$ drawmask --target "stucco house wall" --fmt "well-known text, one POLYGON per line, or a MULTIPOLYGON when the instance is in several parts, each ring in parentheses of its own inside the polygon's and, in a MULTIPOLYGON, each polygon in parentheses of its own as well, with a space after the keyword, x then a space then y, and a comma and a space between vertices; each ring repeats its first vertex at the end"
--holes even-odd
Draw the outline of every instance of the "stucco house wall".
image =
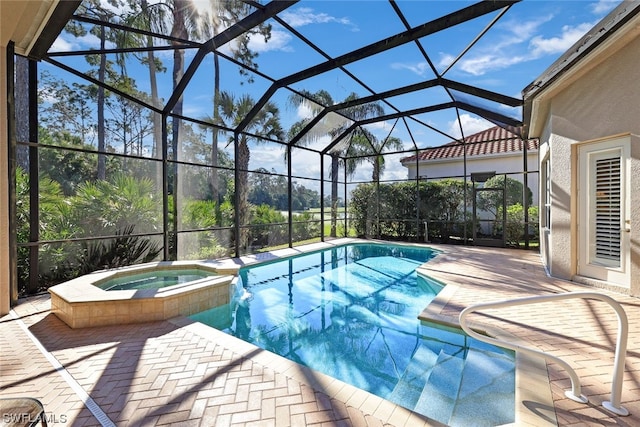
MULTIPOLYGON (((542 258, 552 276, 571 280, 584 281, 597 286, 627 288, 631 295, 640 295, 640 191, 640 116, 640 67, 640 53, 639 20, 635 17, 627 26, 619 29, 616 37, 611 37, 583 58, 545 90, 534 95, 529 137, 538 137, 540 141, 540 168, 544 167, 543 163, 548 152, 550 165, 551 220, 546 229, 541 228, 542 242, 542 258), (579 233, 584 224, 579 224, 579 206, 578 149, 583 144, 609 140, 621 136, 630 140, 630 173, 629 179, 630 229, 629 233, 630 281, 628 285, 604 282, 578 276, 579 233)), ((540 208, 542 213, 544 199, 543 195, 540 208)))
POLYGON ((495 126, 471 135, 466 136, 464 141, 454 141, 440 146, 424 149, 416 155, 402 158, 400 163, 408 169, 408 179, 425 178, 430 180, 435 179, 453 178, 462 179, 466 176, 468 181, 472 173, 487 172, 495 172, 499 175, 506 174, 510 178, 525 183, 525 173, 527 185, 532 192, 534 205, 538 203, 538 143, 537 138, 525 141, 515 134, 505 128, 495 126), (526 146, 527 162, 525 168, 523 152, 526 146))
MULTIPOLYGON (((467 157, 467 168, 466 173, 468 177, 472 173, 494 171, 498 174, 502 174, 507 173, 509 178, 524 182, 522 171, 524 167, 522 153, 509 153, 503 154, 476 156, 471 156, 467 157)), ((462 158, 455 158, 453 159, 431 160, 427 162, 420 163, 419 168, 415 161, 402 163, 408 168, 408 179, 415 179, 417 174, 422 177, 426 176, 429 179, 436 179, 450 177, 463 177, 465 172, 464 167, 464 163, 462 158)), ((527 185, 531 190, 533 194, 533 204, 538 204, 538 179, 537 175, 538 165, 538 153, 532 149, 527 155, 527 169, 529 173, 527 185)))

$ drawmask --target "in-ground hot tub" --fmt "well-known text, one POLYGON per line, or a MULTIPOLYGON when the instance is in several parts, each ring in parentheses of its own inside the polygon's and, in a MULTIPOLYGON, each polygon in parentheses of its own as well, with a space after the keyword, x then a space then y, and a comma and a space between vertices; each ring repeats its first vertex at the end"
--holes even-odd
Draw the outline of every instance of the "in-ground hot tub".
POLYGON ((134 323, 162 320, 181 315, 190 315, 214 307, 222 306, 229 303, 232 283, 237 275, 237 269, 209 265, 205 262, 185 261, 159 262, 91 273, 49 288, 51 296, 51 310, 70 327, 75 328, 134 323))

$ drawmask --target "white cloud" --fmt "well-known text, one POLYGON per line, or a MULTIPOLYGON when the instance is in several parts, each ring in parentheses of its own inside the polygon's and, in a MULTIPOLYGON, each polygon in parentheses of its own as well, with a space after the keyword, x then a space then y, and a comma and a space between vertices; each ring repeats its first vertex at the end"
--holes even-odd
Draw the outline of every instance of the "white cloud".
MULTIPOLYGON (((335 23, 351 27, 351 31, 358 31, 358 27, 347 18, 340 18, 334 17, 325 13, 317 13, 311 8, 305 7, 301 7, 294 10, 287 10, 281 13, 280 17, 290 25, 295 28, 315 24, 326 24, 335 23)), ((249 48, 258 53, 273 51, 293 52, 294 50, 290 45, 292 37, 289 33, 281 28, 273 27, 271 31, 271 36, 268 42, 265 42, 264 37, 260 35, 252 35, 249 44, 249 48)), ((226 47, 227 52, 233 47, 226 47)))
POLYGON ((413 64, 396 62, 391 64, 391 68, 397 70, 408 70, 420 76, 425 76, 430 69, 427 63, 423 62, 413 64))
POLYGON ((525 61, 527 57, 517 56, 502 56, 499 54, 487 54, 481 55, 460 61, 460 68, 469 74, 477 76, 482 75, 490 71, 503 69, 515 64, 525 61))
POLYGON ((599 0, 599 1, 590 5, 591 10, 593 14, 600 15, 604 15, 610 11, 620 3, 620 0, 599 0))
POLYGON ((448 53, 442 52, 440 52, 440 59, 437 64, 439 69, 442 70, 446 69, 455 59, 456 58, 455 56, 448 53))
POLYGON ((289 44, 292 38, 291 34, 273 27, 271 32, 271 36, 268 42, 265 42, 264 36, 257 34, 252 35, 249 42, 249 48, 254 51, 260 53, 271 51, 281 51, 292 52, 293 50, 289 44))
POLYGON ((296 111, 296 115, 299 120, 309 119, 313 118, 316 114, 309 104, 305 102, 303 102, 297 107, 296 111))
POLYGON ((385 168, 381 178, 383 180, 400 180, 407 179, 408 175, 408 169, 400 163, 400 159, 411 155, 411 153, 403 153, 401 154, 393 155, 389 155, 385 157, 385 168))
MULTIPOLYGON (((387 133, 393 128, 393 124, 389 122, 385 121, 379 121, 381 122, 376 122, 368 124, 365 127, 370 130, 374 132, 378 130, 382 130, 386 132, 387 133)), ((382 137, 386 137, 386 133, 385 135, 382 137)))
MULTIPOLYGON (((505 68, 527 60, 527 56, 512 54, 512 48, 528 40, 539 30, 540 26, 549 21, 553 17, 547 14, 528 21, 506 21, 499 26, 505 33, 502 37, 488 47, 478 51, 475 55, 463 57, 458 63, 458 67, 462 70, 472 75, 482 75, 489 71, 505 68)), ((449 53, 440 52, 441 57, 438 66, 443 69, 450 65, 456 57, 449 53)))
POLYGON ((71 50, 73 46, 73 44, 64 39, 63 35, 59 35, 54 42, 50 50, 50 51, 55 52, 66 52, 71 50))
POLYGON ((512 20, 504 22, 500 27, 506 31, 506 34, 501 41, 493 46, 493 50, 498 50, 508 46, 519 44, 528 40, 538 32, 540 27, 553 19, 553 15, 545 15, 536 17, 528 21, 512 20))
POLYGON ((457 119, 448 123, 448 134, 456 138, 460 138, 462 136, 460 130, 460 123, 462 123, 462 127, 466 136, 468 136, 484 130, 494 126, 494 124, 484 119, 466 114, 460 114, 460 121, 457 119))
POLYGON ((294 10, 287 10, 280 14, 281 18, 293 27, 301 27, 306 25, 317 24, 337 23, 342 25, 351 26, 353 31, 357 31, 357 27, 348 18, 344 17, 340 18, 334 17, 325 13, 316 13, 313 8, 305 7, 300 7, 294 10))
MULTIPOLYGON (((510 20, 499 24, 498 28, 505 32, 503 37, 490 45, 478 50, 473 50, 458 62, 458 69, 475 76, 479 76, 489 72, 507 68, 514 65, 538 59, 545 56, 561 54, 566 51, 588 31, 592 28, 595 22, 585 22, 574 25, 564 25, 554 34, 541 32, 543 24, 549 23, 555 16, 546 14, 527 21, 510 20)), ((590 4, 590 11, 596 15, 601 15, 607 12, 620 3, 620 0, 600 0, 590 4)), ((453 61, 454 56, 449 53, 441 53, 439 67, 445 67, 453 61)))
POLYGON ((566 25, 562 27, 561 34, 558 36, 547 38, 540 36, 533 37, 529 43, 530 51, 531 60, 544 55, 563 53, 576 42, 588 31, 593 27, 594 23, 583 23, 574 27, 566 25))
MULTIPOLYGON (((515 36, 511 42, 501 42, 470 57, 462 59, 459 63, 459 68, 472 75, 479 76, 488 72, 507 68, 513 65, 530 61, 549 55, 556 55, 564 52, 593 27, 594 23, 583 23, 576 26, 566 25, 562 27, 559 35, 548 37, 542 35, 530 36, 542 21, 528 24, 524 23, 518 33, 510 32, 515 36), (514 50, 509 48, 510 46, 517 48, 516 44, 520 44, 529 39, 527 50, 519 54, 514 54, 514 50)), ((452 60, 444 56, 449 62, 452 60)))
MULTIPOLYGON (((64 32, 57 37, 52 46, 51 51, 59 51, 64 52, 73 50, 100 49, 100 39, 94 35, 88 32, 83 36, 76 37, 64 32)), ((114 47, 113 42, 107 42, 106 47, 110 48, 114 47)))
POLYGON ((259 165, 253 164, 251 165, 254 169, 258 167, 264 168, 270 171, 273 169, 281 173, 286 172, 285 152, 284 145, 276 144, 269 144, 265 145, 259 144, 254 144, 250 147, 251 155, 251 160, 256 159, 259 163, 259 165))
MULTIPOLYGON (((311 177, 320 178, 320 167, 319 156, 318 156, 306 150, 300 154, 296 155, 293 159, 292 170, 292 174, 296 176, 311 177)), ((301 182, 304 186, 309 188, 313 185, 308 182, 301 182)))

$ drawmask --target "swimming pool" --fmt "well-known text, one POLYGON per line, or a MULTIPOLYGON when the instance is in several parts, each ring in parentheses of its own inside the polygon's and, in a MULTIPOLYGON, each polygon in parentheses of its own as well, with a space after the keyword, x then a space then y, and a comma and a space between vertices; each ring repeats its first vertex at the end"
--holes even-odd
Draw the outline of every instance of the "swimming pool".
POLYGON ((416 268, 436 255, 431 249, 414 246, 367 244, 351 244, 240 269, 238 285, 230 307, 219 307, 195 314, 191 318, 377 395, 428 417, 453 426, 506 424, 514 421, 514 398, 515 374, 513 353, 475 340, 456 329, 421 322, 416 318, 442 288, 442 284, 416 274, 416 268))

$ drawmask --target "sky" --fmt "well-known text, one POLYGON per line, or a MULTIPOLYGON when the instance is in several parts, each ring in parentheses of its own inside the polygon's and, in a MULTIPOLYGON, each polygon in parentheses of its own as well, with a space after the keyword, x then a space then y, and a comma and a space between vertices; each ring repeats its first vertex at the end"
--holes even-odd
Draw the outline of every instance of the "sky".
MULTIPOLYGON (((421 39, 421 43, 438 72, 446 71, 446 78, 521 99, 521 91, 618 4, 619 0, 579 0, 549 1, 525 0, 514 5, 495 24, 490 25, 496 12, 421 39), (452 66, 452 61, 470 44, 481 30, 490 26, 489 31, 452 66)), ((336 57, 406 30, 386 0, 314 1, 303 0, 278 15, 327 54, 336 57)), ((365 87, 343 72, 334 70, 292 85, 297 90, 328 90, 338 103, 354 92, 360 97, 370 95, 367 88, 382 91, 434 78, 434 74, 415 44, 411 43, 344 67, 360 78, 365 87)), ((277 22, 273 22, 270 40, 257 36, 251 39, 250 48, 258 54, 259 71, 277 80, 325 61, 324 57, 304 44, 277 22)), ((213 61, 212 56, 206 58, 185 91, 184 114, 201 119, 212 115, 213 61)), ((390 135, 399 138, 406 149, 414 148, 413 139, 419 148, 441 145, 452 140, 421 125, 407 129, 389 121, 368 126, 381 140, 390 135)), ((419 116, 424 122, 454 138, 461 137, 459 119, 466 136, 494 125, 476 115, 462 111, 460 117, 450 110, 419 116)), ((405 0, 396 3, 413 27, 472 4, 464 1, 405 0)), ((221 71, 222 89, 238 95, 245 93, 258 100, 272 82, 255 74, 253 83, 248 83, 238 72, 237 65, 222 60, 221 71)), ((279 89, 272 99, 279 107, 284 129, 312 113, 304 106, 295 109, 288 101, 291 92, 279 89)), ((435 89, 392 99, 391 103, 401 109, 409 109, 446 101, 441 90, 435 89)), ((256 146, 252 150, 252 158, 261 160, 258 166, 286 173, 282 151, 272 146, 256 146)), ((98 39, 90 34, 77 39, 63 32, 50 51, 96 48, 98 39)), ((318 177, 319 159, 301 152, 294 154, 293 174, 303 177, 318 177)), ((398 160, 412 153, 388 157, 383 179, 406 179, 407 171, 398 160)), ((171 91, 171 53, 158 54, 168 71, 159 77, 162 98, 168 99, 171 91)), ((132 58, 127 68, 143 91, 148 84, 146 69, 132 58)), ((368 180, 372 170, 365 166, 355 175, 354 180, 368 180)), ((203 15, 210 6, 209 0, 198 0, 193 3, 203 15)), ((60 61, 88 69, 83 57, 60 61)), ((518 117, 521 111, 499 107, 505 115, 518 117)), ((231 53, 231 43, 219 48, 226 53, 231 53)), ((328 142, 326 138, 314 142, 319 148, 328 142)), ((190 51, 186 57, 187 65, 196 51, 190 51)))

